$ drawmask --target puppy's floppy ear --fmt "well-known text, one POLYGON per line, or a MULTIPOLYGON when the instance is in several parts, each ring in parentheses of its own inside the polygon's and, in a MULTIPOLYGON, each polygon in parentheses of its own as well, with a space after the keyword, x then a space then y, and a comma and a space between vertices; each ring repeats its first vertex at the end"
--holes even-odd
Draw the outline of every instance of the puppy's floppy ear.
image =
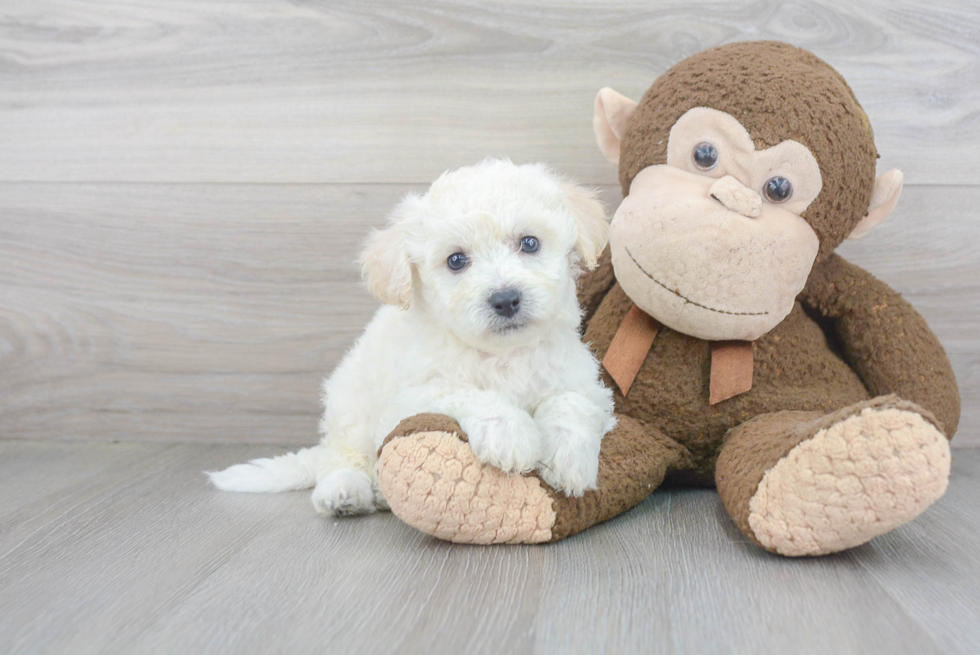
POLYGON ((590 270, 595 269, 599 257, 605 248, 608 238, 609 225, 605 208, 597 197, 597 192, 586 188, 569 183, 564 183, 563 188, 565 197, 564 205, 575 217, 578 234, 577 242, 575 247, 586 267, 590 270))
POLYGON ((404 309, 408 308, 411 298, 413 274, 406 241, 409 222, 419 201, 417 197, 410 196, 404 199, 390 214, 387 228, 380 230, 372 230, 364 249, 358 259, 362 269, 362 277, 373 295, 384 303, 398 306, 404 309))

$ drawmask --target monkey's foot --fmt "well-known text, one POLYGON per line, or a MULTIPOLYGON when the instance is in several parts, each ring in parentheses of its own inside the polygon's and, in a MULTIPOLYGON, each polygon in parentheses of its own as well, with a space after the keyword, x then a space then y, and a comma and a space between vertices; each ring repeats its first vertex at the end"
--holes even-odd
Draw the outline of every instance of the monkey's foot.
POLYGON ((912 404, 891 397, 869 401, 853 408, 854 413, 843 412, 836 422, 822 425, 812 436, 794 447, 765 473, 749 503, 748 523, 754 535, 766 549, 788 556, 807 556, 836 552, 862 544, 915 518, 944 493, 947 487, 951 461, 948 440, 929 417, 912 404))
POLYGON ((393 513, 405 522, 423 532, 445 540, 462 543, 539 543, 551 540, 556 518, 552 497, 537 477, 506 474, 477 460, 466 441, 466 437, 455 421, 442 415, 423 414, 404 421, 385 441, 380 450, 378 476, 381 490, 393 513))

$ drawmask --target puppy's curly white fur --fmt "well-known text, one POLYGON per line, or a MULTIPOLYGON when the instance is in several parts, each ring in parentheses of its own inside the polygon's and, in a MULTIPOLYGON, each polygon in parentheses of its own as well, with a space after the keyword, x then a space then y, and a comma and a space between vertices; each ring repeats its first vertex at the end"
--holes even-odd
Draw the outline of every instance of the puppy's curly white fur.
POLYGON ((360 260, 367 285, 384 304, 323 387, 324 414, 320 422, 320 445, 271 459, 261 459, 209 474, 217 488, 239 491, 279 491, 314 487, 313 502, 318 511, 338 517, 387 509, 376 480, 376 452, 382 441, 403 418, 427 411, 453 416, 467 434, 476 457, 509 473, 538 469, 543 479, 556 489, 575 496, 595 487, 601 437, 614 426, 612 393, 600 383, 598 364, 579 335, 580 311, 574 286, 583 266, 593 268, 607 240, 607 214, 592 192, 563 180, 541 164, 517 166, 505 160, 490 160, 443 174, 424 195, 409 195, 393 210, 386 228, 372 232, 360 260))

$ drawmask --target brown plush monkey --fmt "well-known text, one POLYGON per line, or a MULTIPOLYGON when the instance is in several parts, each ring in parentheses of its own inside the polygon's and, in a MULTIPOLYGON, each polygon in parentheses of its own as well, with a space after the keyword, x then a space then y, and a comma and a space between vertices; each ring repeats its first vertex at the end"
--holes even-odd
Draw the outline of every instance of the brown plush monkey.
POLYGON ((860 238, 892 211, 903 184, 898 170, 875 177, 876 150, 869 121, 842 76, 812 54, 779 42, 724 45, 687 58, 659 77, 638 104, 606 88, 597 96, 594 126, 601 150, 619 167, 624 198, 611 224, 610 246, 598 268, 580 281, 580 299, 585 310, 585 333, 616 392, 618 426, 603 439, 598 488, 576 499, 557 494, 535 476, 507 476, 475 460, 458 425, 446 416, 422 415, 405 420, 380 449, 379 482, 393 512, 412 525, 439 538, 475 543, 538 542, 561 539, 633 507, 666 480, 717 487, 727 511, 747 537, 769 551, 792 556, 826 554, 859 545, 914 518, 946 491, 950 466, 949 440, 958 426, 959 397, 950 362, 922 317, 891 288, 832 252, 845 238, 860 238))

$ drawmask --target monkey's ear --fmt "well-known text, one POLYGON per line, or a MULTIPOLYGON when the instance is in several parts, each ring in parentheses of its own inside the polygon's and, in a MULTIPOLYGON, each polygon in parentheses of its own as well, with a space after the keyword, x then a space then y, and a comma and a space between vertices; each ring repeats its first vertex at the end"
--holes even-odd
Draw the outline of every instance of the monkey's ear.
POLYGON ((867 235, 873 228, 885 220, 891 213, 896 205, 903 187, 903 175, 899 169, 891 169, 876 178, 870 202, 868 214, 859 221, 848 237, 853 240, 860 239, 867 235))
POLYGON ((566 182, 563 186, 565 194, 564 206, 575 216, 578 235, 575 248, 588 270, 592 270, 596 267, 599 257, 605 248, 608 238, 609 225, 605 208, 599 200, 595 191, 566 182))
POLYGON ((412 196, 402 201, 393 211, 389 217, 389 224, 385 229, 372 231, 358 260, 362 270, 362 277, 372 294, 384 303, 398 306, 406 310, 410 304, 412 287, 412 269, 406 243, 407 223, 418 200, 412 196))
POLYGON ((608 87, 600 89, 596 97, 594 107, 593 127, 600 150, 609 161, 615 165, 619 164, 621 140, 638 103, 608 87))

